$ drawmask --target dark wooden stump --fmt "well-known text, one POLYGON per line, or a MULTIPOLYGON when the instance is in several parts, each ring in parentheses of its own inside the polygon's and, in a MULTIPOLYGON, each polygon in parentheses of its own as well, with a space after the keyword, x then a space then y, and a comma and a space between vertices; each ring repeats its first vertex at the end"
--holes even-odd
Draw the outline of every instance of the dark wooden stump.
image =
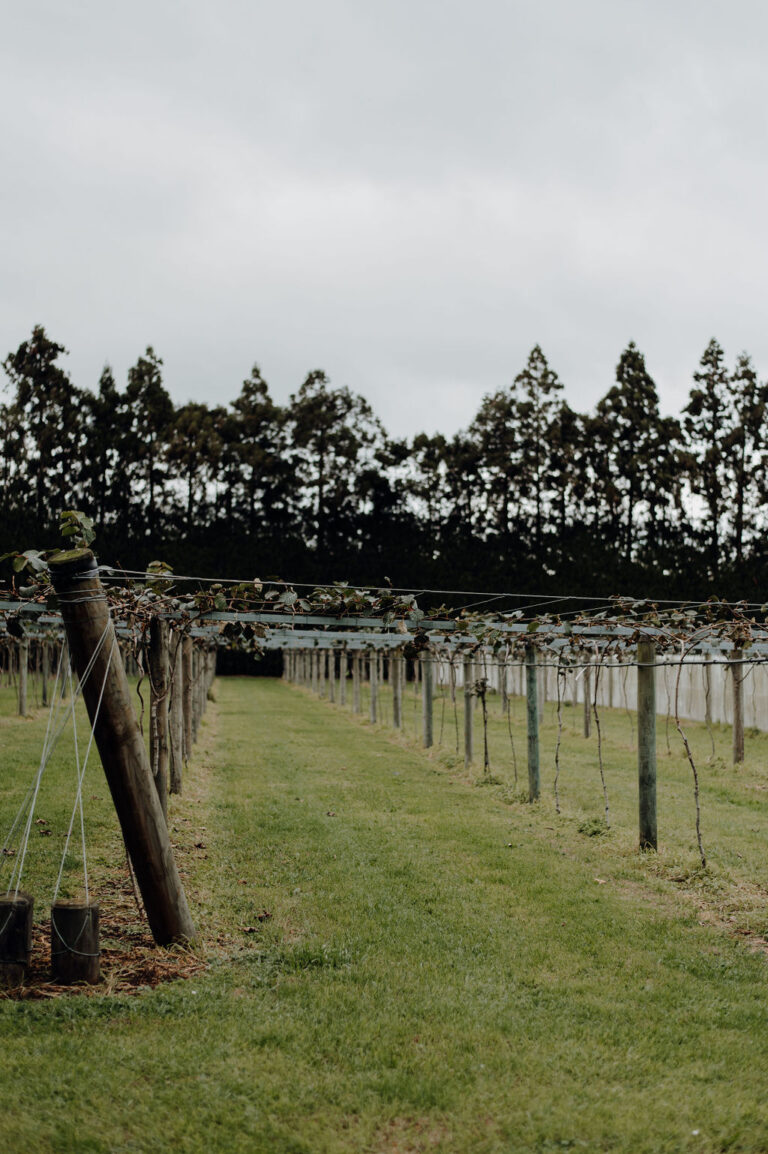
POLYGON ((53 982, 64 984, 80 982, 95 984, 101 981, 99 939, 99 904, 68 901, 56 901, 51 908, 51 969, 53 982))
POLYGON ((32 922, 34 899, 30 894, 20 891, 14 895, 10 894, 0 897, 0 986, 7 988, 17 987, 23 983, 31 951, 32 941, 32 922))

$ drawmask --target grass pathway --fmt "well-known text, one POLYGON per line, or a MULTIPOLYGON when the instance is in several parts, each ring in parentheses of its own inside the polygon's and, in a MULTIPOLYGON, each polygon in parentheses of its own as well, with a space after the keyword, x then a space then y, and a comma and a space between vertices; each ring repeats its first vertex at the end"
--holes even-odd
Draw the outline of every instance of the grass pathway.
POLYGON ((211 945, 209 969, 197 978, 131 997, 0 1004, 0 1022, 5 1044, 0 1147, 12 1151, 227 1151, 231 1152, 420 1151, 765 1151, 768 1147, 768 985, 765 959, 698 920, 696 908, 662 889, 640 884, 620 862, 611 876, 598 841, 553 829, 539 808, 502 804, 491 790, 474 788, 435 760, 278 681, 228 679, 218 681, 215 717, 204 724, 200 755, 182 803, 172 813, 199 922, 211 945))

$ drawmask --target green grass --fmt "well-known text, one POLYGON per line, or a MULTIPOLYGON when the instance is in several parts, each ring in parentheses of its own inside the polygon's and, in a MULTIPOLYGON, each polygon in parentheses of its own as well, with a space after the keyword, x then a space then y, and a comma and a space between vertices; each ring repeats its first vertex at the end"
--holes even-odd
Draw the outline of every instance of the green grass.
MULTIPOLYGON (((479 788, 449 747, 426 756, 416 745, 416 712, 409 697, 408 730, 402 739, 276 681, 220 679, 184 795, 171 809, 171 826, 194 828, 206 848, 184 855, 191 904, 208 946, 206 972, 134 997, 67 997, 48 1002, 0 1003, 4 1053, 0 1148, 12 1151, 352 1151, 765 1151, 768 1147, 768 1011, 765 957, 724 930, 729 915, 738 929, 750 915, 750 892, 764 883, 763 736, 749 741, 751 761, 739 771, 706 759, 705 734, 694 730, 704 778, 703 814, 712 863, 705 876, 696 869, 689 773, 679 757, 661 753, 660 855, 636 854, 633 754, 626 715, 606 712, 606 766, 614 827, 604 833, 594 747, 566 723, 559 816, 551 800, 551 711, 543 731, 544 799, 533 807, 517 799, 525 777, 520 703, 514 703, 520 781, 515 788, 508 734, 492 702, 491 768, 502 783, 479 788)), ((42 738, 42 714, 23 722, 2 706, 3 792, 9 809, 42 738)), ((120 843, 96 764, 86 792, 93 852, 108 860, 120 843)), ((54 858, 72 774, 64 751, 41 803, 55 833, 32 847, 54 858)), ((30 877, 42 904, 51 866, 34 856, 30 877)))

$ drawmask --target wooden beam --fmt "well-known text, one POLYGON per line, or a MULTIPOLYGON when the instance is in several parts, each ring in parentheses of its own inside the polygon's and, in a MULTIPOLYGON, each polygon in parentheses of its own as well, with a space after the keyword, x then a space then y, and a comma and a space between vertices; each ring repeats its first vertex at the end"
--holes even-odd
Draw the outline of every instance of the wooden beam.
POLYGON ((82 691, 96 743, 155 941, 159 944, 196 939, 196 933, 173 854, 166 823, 154 783, 147 753, 134 711, 131 694, 94 557, 90 550, 71 550, 51 558, 50 570, 54 588, 57 592, 73 664, 82 684, 82 691), (90 664, 92 672, 83 683, 83 679, 90 664))

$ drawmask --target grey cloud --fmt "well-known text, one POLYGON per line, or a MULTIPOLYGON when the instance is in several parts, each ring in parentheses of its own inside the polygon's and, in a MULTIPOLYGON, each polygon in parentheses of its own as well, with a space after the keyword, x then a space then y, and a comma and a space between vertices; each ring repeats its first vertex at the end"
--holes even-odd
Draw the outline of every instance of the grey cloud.
POLYGON ((73 377, 93 386, 107 357, 121 376, 148 342, 165 358, 167 383, 176 399, 230 400, 256 360, 282 400, 314 366, 365 394, 394 433, 456 428, 470 421, 482 395, 511 381, 534 342, 542 344, 574 404, 589 406, 610 386, 620 350, 632 338, 644 349, 668 409, 682 405, 700 352, 714 333, 732 356, 747 347, 765 372, 768 350, 762 315, 765 294, 766 81, 761 51, 768 20, 760 4, 590 2, 366 3, 135 3, 122 9, 89 0, 72 5, 32 2, 5 8, 0 84, 0 139, 5 157, 0 238, 3 266, 0 350, 16 346, 38 322, 70 347, 73 377))

